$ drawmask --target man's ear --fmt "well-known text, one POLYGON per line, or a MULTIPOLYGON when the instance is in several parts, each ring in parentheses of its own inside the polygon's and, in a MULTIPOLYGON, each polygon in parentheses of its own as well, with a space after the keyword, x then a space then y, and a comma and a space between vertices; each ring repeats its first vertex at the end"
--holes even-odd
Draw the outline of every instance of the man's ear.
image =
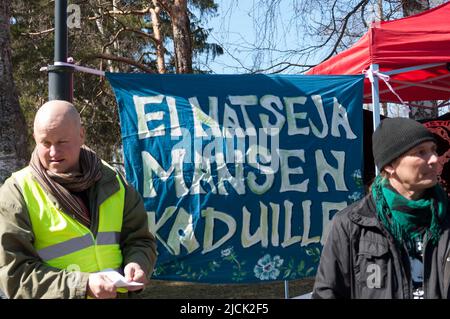
POLYGON ((382 169, 384 170, 390 175, 392 175, 395 171, 395 169, 392 163, 388 164, 382 169))

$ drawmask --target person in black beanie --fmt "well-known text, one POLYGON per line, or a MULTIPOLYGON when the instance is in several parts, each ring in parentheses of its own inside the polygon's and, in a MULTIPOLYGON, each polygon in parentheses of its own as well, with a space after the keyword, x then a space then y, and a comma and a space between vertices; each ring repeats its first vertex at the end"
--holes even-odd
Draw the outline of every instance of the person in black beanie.
POLYGON ((423 125, 411 119, 403 118, 385 118, 372 135, 372 145, 375 163, 380 172, 376 177, 369 192, 363 199, 354 203, 335 215, 322 252, 312 295, 313 299, 335 298, 430 299, 443 298, 450 299, 450 257, 447 253, 450 249, 450 215, 447 195, 437 182, 438 159, 434 137, 423 125))

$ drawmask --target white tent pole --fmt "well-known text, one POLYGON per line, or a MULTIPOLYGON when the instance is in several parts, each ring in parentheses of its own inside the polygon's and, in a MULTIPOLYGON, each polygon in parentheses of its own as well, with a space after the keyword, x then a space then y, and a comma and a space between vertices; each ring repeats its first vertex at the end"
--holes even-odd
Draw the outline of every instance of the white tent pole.
POLYGON ((376 73, 378 72, 379 68, 378 64, 371 64, 369 71, 373 74, 373 81, 371 81, 372 100, 373 112, 373 128, 374 132, 375 130, 379 124, 380 120, 380 113, 379 92, 379 81, 378 77, 376 73))
MULTIPOLYGON (((430 78, 422 81, 419 83, 426 83, 435 81, 439 82, 438 81, 449 77, 450 75, 450 74, 445 74, 439 76, 430 78)), ((409 82, 407 82, 411 84, 405 85, 400 85, 395 88, 396 92, 397 91, 407 88, 410 88, 413 84, 409 82)), ((380 96, 381 95, 387 92, 390 92, 390 89, 386 89, 379 92, 380 96)), ((364 98, 371 96, 371 93, 369 93, 364 95, 364 98)), ((391 78, 390 81, 393 81, 391 78)))
POLYGON ((384 74, 389 75, 393 75, 418 70, 429 68, 446 65, 446 63, 435 63, 431 64, 426 64, 410 67, 388 71, 383 72, 384 74))
POLYGON ((285 299, 289 299, 289 284, 287 280, 284 281, 285 299))
MULTIPOLYGON (((377 64, 371 64, 369 71, 373 76, 372 77, 373 81, 371 81, 372 101, 373 124, 373 128, 374 132, 375 130, 378 126, 380 122, 380 113, 379 92, 379 80, 377 74, 376 74, 379 70, 379 65, 377 64)), ((377 167, 375 166, 376 171, 375 172, 377 176, 379 172, 379 171, 377 167)))

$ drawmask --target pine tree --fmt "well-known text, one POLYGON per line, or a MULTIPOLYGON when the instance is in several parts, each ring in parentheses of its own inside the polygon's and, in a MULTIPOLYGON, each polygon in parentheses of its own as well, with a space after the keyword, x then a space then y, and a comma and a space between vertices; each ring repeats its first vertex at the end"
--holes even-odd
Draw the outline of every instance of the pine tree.
POLYGON ((6 0, 0 0, 0 185, 13 172, 24 166, 28 157, 27 154, 25 122, 21 111, 13 78, 13 73, 11 57, 10 28, 10 1, 6 0))
MULTIPOLYGON (((198 16, 215 14, 216 6, 212 0, 191 0, 179 7, 179 14, 187 19, 188 27, 183 29, 184 34, 179 44, 179 36, 174 36, 172 25, 179 16, 166 10, 178 5, 180 1, 158 0, 80 0, 69 1, 69 5, 79 7, 79 27, 74 22, 76 10, 68 12, 69 24, 69 56, 73 57, 74 63, 109 72, 141 72, 154 73, 207 72, 194 63, 195 57, 201 54, 209 54, 213 57, 223 52, 220 46, 208 42, 208 30, 203 27, 198 16), (181 56, 172 49, 181 46, 190 53, 181 56), (183 39, 189 39, 186 44, 183 39)), ((14 24, 12 28, 14 72, 20 94, 20 100, 24 110, 30 132, 33 117, 38 107, 47 100, 47 73, 38 71, 40 68, 53 63, 53 2, 40 0, 15 0, 13 10, 14 24)), ((93 75, 75 72, 74 77, 74 104, 80 112, 87 132, 87 144, 95 150, 103 158, 109 161, 120 161, 121 153, 121 143, 119 122, 115 99, 106 80, 93 75)))

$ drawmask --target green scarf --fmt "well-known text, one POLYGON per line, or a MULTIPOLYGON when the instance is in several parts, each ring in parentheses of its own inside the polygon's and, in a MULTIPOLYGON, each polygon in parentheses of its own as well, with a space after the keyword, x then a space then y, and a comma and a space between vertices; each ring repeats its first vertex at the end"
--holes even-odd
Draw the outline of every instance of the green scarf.
POLYGON ((379 175, 375 179, 372 188, 372 192, 376 205, 377 215, 379 219, 395 239, 398 244, 406 243, 407 247, 412 247, 415 238, 422 235, 426 231, 433 243, 437 244, 441 231, 441 223, 446 214, 447 206, 447 195, 438 184, 427 191, 422 199, 416 200, 409 200, 398 193, 390 184, 388 180, 379 175))

